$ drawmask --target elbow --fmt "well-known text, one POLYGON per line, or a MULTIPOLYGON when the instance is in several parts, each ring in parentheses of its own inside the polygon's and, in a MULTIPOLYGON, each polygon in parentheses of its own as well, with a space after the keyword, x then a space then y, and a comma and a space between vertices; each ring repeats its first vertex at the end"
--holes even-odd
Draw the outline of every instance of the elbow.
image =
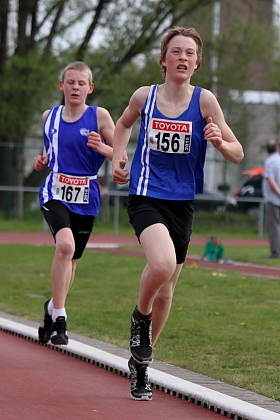
POLYGON ((238 156, 237 155, 233 161, 233 163, 237 164, 241 162, 243 160, 244 156, 243 150, 238 156))

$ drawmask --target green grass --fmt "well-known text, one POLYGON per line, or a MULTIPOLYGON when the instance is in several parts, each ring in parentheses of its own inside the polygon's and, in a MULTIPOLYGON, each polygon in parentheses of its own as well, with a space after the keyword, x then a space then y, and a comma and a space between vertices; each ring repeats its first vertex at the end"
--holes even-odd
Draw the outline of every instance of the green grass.
MULTIPOLYGON (((242 213, 229 212, 228 214, 224 213, 202 212, 200 211, 195 213, 193 232, 194 236, 204 236, 214 235, 222 237, 245 238, 258 238, 258 217, 242 213)), ((33 210, 25 209, 23 220, 7 219, 4 213, 0 213, 0 231, 21 231, 40 232, 44 228, 42 215, 39 209, 33 210)), ((94 231, 97 233, 105 233, 110 234, 114 232, 114 207, 109 207, 108 218, 104 208, 101 208, 100 215, 96 218, 94 231)), ((120 207, 118 223, 118 233, 123 234, 134 234, 133 230, 128 219, 126 208, 120 207)))
MULTIPOLYGON (((249 263, 274 267, 279 267, 279 259, 268 259, 269 251, 268 247, 262 246, 247 247, 243 246, 225 246, 225 253, 224 260, 230 259, 236 262, 240 262, 249 263)), ((188 253, 191 255, 202 256, 203 254, 204 246, 196 245, 190 245, 188 253)))
MULTIPOLYGON (((235 272, 212 272, 193 265, 184 267, 176 288, 170 317, 155 348, 155 358, 203 374, 275 399, 280 400, 278 340, 280 294, 279 281, 243 276, 235 272)), ((85 252, 77 270, 76 279, 67 299, 67 309, 69 320, 69 329, 74 332, 127 348, 129 337, 130 315, 137 301, 140 275, 145 263, 144 258, 85 252)), ((51 294, 50 271, 54 248, 16 245, 0 245, 1 258, 0 277, 0 310, 37 322, 41 321, 43 304, 51 294)), ((218 214, 197 211, 195 215, 193 236, 207 237, 214 234, 222 238, 258 238, 258 217, 238 213, 218 214)), ((267 259, 269 251, 266 247, 246 247, 226 246, 225 259, 276 266, 280 261, 267 259)), ((9 219, 0 214, 0 231, 41 231, 45 228, 40 211, 25 210, 24 219, 20 221, 9 219)), ((109 218, 105 221, 105 213, 102 209, 94 228, 95 233, 113 233, 113 208, 110 208, 109 218)), ((119 234, 133 234, 125 209, 121 207, 119 219, 119 234)), ((204 246, 190 245, 189 254, 202 255, 204 246)))
MULTIPOLYGON (((237 212, 222 213, 202 212, 195 212, 193 231, 193 236, 208 236, 213 235, 221 237, 240 238, 247 238, 249 239, 258 238, 258 216, 253 216, 245 213, 237 212)), ((264 230, 264 238, 266 234, 264 230)))
MULTIPOLYGON (((199 268, 195 265, 184 266, 176 287, 170 317, 154 349, 155 358, 261 394, 280 401, 279 320, 280 292, 279 281, 245 276, 235 272, 216 272, 199 268)), ((67 298, 68 327, 70 331, 127 348, 129 340, 130 315, 137 301, 140 274, 145 264, 145 259, 140 257, 132 257, 86 251, 77 268, 76 278, 67 298)), ((54 250, 53 246, 9 245, 0 245, 1 260, 0 273, 0 310, 12 314, 38 322, 41 321, 44 301, 51 295, 50 271, 54 250)), ((256 248, 251 250, 251 256, 257 252, 265 252, 256 248)))
MULTIPOLYGON (((11 218, 7 218, 5 213, 0 211, 0 231, 4 231, 35 232, 41 232, 48 229, 44 223, 43 217, 41 211, 38 209, 35 210, 25 209, 23 219, 19 220, 11 218)), ((114 208, 110 206, 108 214, 108 219, 105 215, 105 210, 101 210, 100 215, 96 218, 95 223, 94 231, 97 233, 112 234, 114 231, 114 208)), ((129 222, 126 210, 124 207, 121 207, 119 213, 118 225, 119 229, 118 233, 125 234, 134 234, 133 230, 129 222)))

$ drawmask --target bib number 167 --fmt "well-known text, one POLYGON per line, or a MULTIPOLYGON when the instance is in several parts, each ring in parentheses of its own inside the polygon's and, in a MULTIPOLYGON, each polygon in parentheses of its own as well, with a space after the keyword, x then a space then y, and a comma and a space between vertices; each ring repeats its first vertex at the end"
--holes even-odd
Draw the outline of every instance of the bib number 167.
POLYGON ((56 184, 54 199, 60 200, 64 201, 68 203, 79 204, 87 204, 89 201, 89 190, 90 186, 89 183, 89 179, 84 177, 76 177, 63 174, 59 174, 56 184))

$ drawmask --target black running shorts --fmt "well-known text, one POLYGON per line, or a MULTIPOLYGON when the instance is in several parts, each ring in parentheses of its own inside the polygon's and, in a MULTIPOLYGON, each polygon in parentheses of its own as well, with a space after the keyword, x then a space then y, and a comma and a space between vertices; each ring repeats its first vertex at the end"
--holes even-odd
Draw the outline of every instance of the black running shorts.
POLYGON ((140 243, 140 236, 143 230, 149 226, 158 223, 164 224, 167 228, 175 248, 177 264, 182 264, 185 260, 192 231, 194 211, 194 200, 185 200, 179 201, 158 199, 150 197, 137 195, 129 195, 128 204, 128 216, 140 243))
POLYGON ((63 228, 68 228, 72 231, 75 243, 75 251, 72 259, 79 259, 82 255, 85 248, 94 225, 95 216, 82 215, 72 212, 58 200, 50 200, 42 206, 41 210, 55 240, 56 233, 63 228))

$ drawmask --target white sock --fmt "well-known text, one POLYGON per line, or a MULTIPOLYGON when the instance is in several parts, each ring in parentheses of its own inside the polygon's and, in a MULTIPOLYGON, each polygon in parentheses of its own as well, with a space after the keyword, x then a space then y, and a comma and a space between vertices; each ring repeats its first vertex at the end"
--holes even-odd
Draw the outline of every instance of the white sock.
POLYGON ((64 316, 66 321, 67 317, 65 308, 57 309, 53 308, 52 318, 54 322, 56 321, 57 317, 64 316))
POLYGON ((51 298, 48 304, 48 309, 47 307, 48 311, 49 315, 53 316, 52 315, 53 311, 54 308, 53 307, 53 299, 51 298))

